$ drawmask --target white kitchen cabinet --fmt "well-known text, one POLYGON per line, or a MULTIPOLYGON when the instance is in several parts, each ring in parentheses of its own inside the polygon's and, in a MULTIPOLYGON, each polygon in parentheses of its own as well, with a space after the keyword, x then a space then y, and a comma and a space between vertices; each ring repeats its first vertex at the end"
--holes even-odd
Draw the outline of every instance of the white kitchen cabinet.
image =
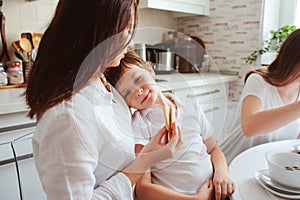
POLYGON ((0 173, 1 177, 0 182, 0 199, 11 199, 15 200, 20 199, 26 200, 47 199, 42 189, 38 174, 35 167, 33 158, 31 141, 31 137, 34 131, 35 127, 30 127, 26 128, 0 132, 0 173))
POLYGON ((229 86, 228 82, 221 82, 223 83, 212 84, 208 84, 204 86, 187 88, 175 90, 173 91, 175 95, 179 96, 182 101, 194 101, 199 104, 205 114, 207 118, 214 128, 214 135, 217 141, 221 141, 223 136, 228 129, 229 121, 232 117, 232 116, 228 100, 228 92, 229 86))
POLYGON ((170 11, 174 12, 173 15, 175 17, 183 17, 191 15, 209 15, 210 0, 140 0, 139 4, 139 8, 149 8, 170 11))

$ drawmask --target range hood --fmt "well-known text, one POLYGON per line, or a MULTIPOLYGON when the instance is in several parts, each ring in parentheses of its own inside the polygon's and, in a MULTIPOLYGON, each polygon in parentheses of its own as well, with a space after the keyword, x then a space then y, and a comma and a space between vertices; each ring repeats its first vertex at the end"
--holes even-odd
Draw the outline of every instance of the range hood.
POLYGON ((209 15, 210 0, 140 0, 139 4, 139 8, 147 8, 165 10, 174 12, 173 15, 175 17, 181 17, 193 15, 209 15))

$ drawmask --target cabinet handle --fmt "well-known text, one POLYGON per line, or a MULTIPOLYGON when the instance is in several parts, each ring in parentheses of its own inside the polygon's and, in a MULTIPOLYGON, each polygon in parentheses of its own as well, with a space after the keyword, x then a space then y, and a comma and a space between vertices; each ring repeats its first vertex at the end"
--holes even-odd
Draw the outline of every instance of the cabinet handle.
POLYGON ((221 109, 218 107, 213 107, 213 108, 205 110, 202 112, 207 113, 211 112, 221 109))
POLYGON ((204 96, 213 94, 218 93, 221 91, 218 89, 215 90, 210 92, 199 93, 197 94, 191 94, 193 95, 189 94, 188 93, 187 98, 192 98, 204 96))
POLYGON ((33 158, 33 153, 28 153, 30 154, 24 154, 26 155, 19 156, 15 158, 12 158, 0 161, 0 166, 5 165, 16 162, 17 161, 19 161, 24 160, 29 158, 33 158))

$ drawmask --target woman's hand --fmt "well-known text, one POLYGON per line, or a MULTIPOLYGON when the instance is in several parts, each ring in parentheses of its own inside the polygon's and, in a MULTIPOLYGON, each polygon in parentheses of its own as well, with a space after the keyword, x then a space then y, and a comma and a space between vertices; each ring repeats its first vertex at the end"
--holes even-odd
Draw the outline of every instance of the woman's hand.
POLYGON ((235 185, 233 181, 229 178, 228 173, 221 173, 215 172, 213 179, 213 183, 215 192, 215 200, 225 199, 226 197, 231 195, 235 190, 235 185))
POLYGON ((172 125, 172 129, 170 141, 165 144, 162 143, 162 139, 167 132, 166 127, 162 128, 153 138, 147 145, 145 145, 141 152, 138 154, 136 159, 122 171, 130 180, 133 186, 143 174, 152 166, 163 160, 173 157, 175 153, 178 149, 182 143, 181 136, 181 132, 179 127, 177 127, 175 121, 172 125))
POLYGON ((167 143, 163 143, 163 142, 162 138, 166 135, 167 131, 166 127, 162 128, 152 139, 148 144, 144 146, 143 150, 140 152, 139 156, 143 156, 144 160, 149 166, 150 167, 158 163, 163 160, 173 157, 175 153, 181 145, 182 144, 181 135, 181 131, 179 127, 177 126, 175 122, 172 125, 172 131, 170 135, 170 139, 167 143))

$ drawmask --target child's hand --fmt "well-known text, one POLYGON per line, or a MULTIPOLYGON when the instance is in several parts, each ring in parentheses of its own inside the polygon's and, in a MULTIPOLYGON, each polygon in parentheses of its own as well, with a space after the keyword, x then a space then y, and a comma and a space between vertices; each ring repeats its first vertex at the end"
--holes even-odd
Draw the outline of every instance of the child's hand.
POLYGON ((213 179, 213 183, 215 192, 215 200, 225 199, 226 197, 231 195, 235 190, 235 186, 234 182, 230 179, 227 172, 222 173, 220 172, 215 172, 213 179))
POLYGON ((214 196, 214 189, 212 180, 210 179, 211 180, 207 180, 201 187, 198 191, 196 195, 195 194, 193 199, 198 200, 212 200, 214 196))

